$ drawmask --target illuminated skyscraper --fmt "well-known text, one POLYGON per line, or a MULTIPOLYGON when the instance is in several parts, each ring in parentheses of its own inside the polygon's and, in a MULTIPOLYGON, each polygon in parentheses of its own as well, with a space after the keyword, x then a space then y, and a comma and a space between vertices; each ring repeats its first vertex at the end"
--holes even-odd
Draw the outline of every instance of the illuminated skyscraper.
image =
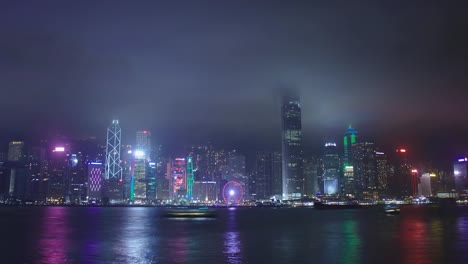
POLYGON ((283 96, 282 101, 281 115, 282 117, 282 186, 283 192, 282 194, 284 199, 301 198, 304 191, 303 168, 302 136, 301 113, 301 109, 299 99, 298 97, 283 96))
POLYGON ((467 166, 468 160, 467 158, 461 158, 456 161, 453 166, 454 170, 454 175, 455 187, 456 191, 460 193, 468 191, 468 170, 467 166))
POLYGON ((156 199, 156 183, 157 167, 157 163, 155 162, 149 162, 147 168, 148 170, 146 174, 146 198, 150 200, 152 200, 156 199))
POLYGON ((340 164, 340 161, 338 153, 338 149, 336 143, 330 142, 325 144, 323 162, 324 166, 323 181, 324 186, 323 188, 324 194, 331 195, 340 193, 339 186, 340 164))
POLYGON ((375 151, 375 147, 373 142, 360 142, 353 145, 353 164, 354 168, 355 190, 358 195, 369 195, 377 190, 376 167, 375 151))
POLYGON ((122 178, 122 169, 120 165, 120 159, 121 137, 121 129, 119 125, 119 120, 113 120, 111 126, 107 130, 107 134, 106 157, 106 162, 105 171, 106 179, 119 180, 122 178))
POLYGON ((343 177, 341 185, 342 192, 347 195, 351 194, 354 195, 355 193, 355 180, 354 175, 353 152, 353 146, 357 141, 357 131, 353 128, 350 125, 346 131, 345 131, 343 139, 344 152, 343 161, 343 177))
POLYGON ((23 160, 24 156, 25 156, 24 143, 23 141, 11 141, 10 143, 9 141, 8 156, 8 161, 19 161, 23 160))
POLYGON ((150 157, 150 153, 152 149, 151 146, 151 132, 148 130, 142 130, 136 132, 136 150, 141 150, 145 154, 145 158, 146 158, 150 157))
MULTIPOLYGON (((200 145, 192 145, 188 150, 189 156, 191 156, 192 157, 194 173, 194 180, 197 181, 213 181, 214 177, 213 178, 214 173, 209 173, 208 170, 208 146, 200 145)), ((211 167, 214 169, 214 159, 213 159, 211 167)))
POLYGON ((102 187, 104 183, 104 167, 102 163, 98 162, 89 162, 88 165, 87 191, 88 201, 93 202, 93 201, 97 202, 101 200, 102 198, 102 187))
POLYGON ((382 152, 377 151, 375 152, 376 166, 376 186, 379 193, 386 193, 388 190, 388 181, 390 170, 387 159, 386 155, 382 152))
MULTIPOLYGON (((431 183, 431 174, 429 173, 425 173, 423 174, 422 174, 419 180, 418 187, 418 194, 421 196, 427 197, 432 196, 431 183)), ((434 174, 433 174, 434 176, 436 175, 434 174)))
POLYGON ((394 172, 391 178, 390 177, 391 193, 399 197, 406 197, 414 195, 414 179, 416 175, 412 175, 412 167, 409 162, 408 157, 408 153, 407 149, 400 148, 396 150, 395 155, 393 159, 393 163, 395 167, 394 172))
POLYGON ((281 153, 277 152, 273 152, 272 163, 272 167, 273 165, 272 172, 272 195, 277 196, 282 196, 282 160, 281 153))
POLYGON ((53 149, 50 154, 48 161, 48 177, 44 179, 47 184, 47 201, 56 203, 57 202, 65 202, 66 184, 67 160, 67 155, 68 149, 62 146, 58 146, 53 149))
POLYGON ((186 163, 186 159, 184 158, 175 158, 171 164, 170 163, 169 169, 171 177, 171 188, 170 190, 171 194, 170 194, 172 199, 175 200, 182 198, 185 198, 180 196, 186 196, 187 186, 186 163))
POLYGON ((216 187, 216 182, 212 181, 195 181, 193 185, 193 188, 192 199, 198 201, 205 202, 216 201, 217 194, 216 187))
POLYGON ((246 170, 246 157, 242 154, 235 150, 227 152, 227 156, 226 173, 224 178, 228 181, 232 180, 240 183, 244 191, 244 197, 247 197, 249 194, 249 181, 246 170))
POLYGON ((269 199, 272 195, 273 173, 273 153, 265 152, 257 152, 256 155, 255 171, 256 199, 269 199))
POLYGON ((193 193, 194 175, 193 164, 193 160, 191 156, 188 156, 187 159, 186 166, 187 184, 187 197, 189 200, 192 199, 193 193))
POLYGON ((343 139, 344 150, 344 154, 343 158, 344 166, 348 166, 352 165, 352 157, 353 145, 358 142, 357 141, 357 137, 358 133, 353 127, 352 129, 351 124, 346 131, 345 131, 343 139))
POLYGON ((123 197, 123 183, 122 174, 123 170, 120 164, 121 158, 120 152, 121 150, 121 130, 118 120, 113 120, 111 126, 107 130, 106 157, 105 169, 106 185, 105 197, 103 198, 107 201, 107 200, 112 203, 122 201, 123 197))
POLYGON ((133 177, 133 198, 136 199, 146 199, 146 175, 148 164, 148 163, 145 159, 140 156, 135 155, 135 161, 134 159, 133 177))
POLYGON ((303 166, 304 184, 304 194, 310 196, 315 196, 320 190, 324 190, 322 185, 320 189, 318 185, 318 180, 319 176, 323 170, 323 169, 320 168, 323 167, 323 163, 321 158, 315 157, 311 156, 313 157, 308 157, 304 158, 303 166))

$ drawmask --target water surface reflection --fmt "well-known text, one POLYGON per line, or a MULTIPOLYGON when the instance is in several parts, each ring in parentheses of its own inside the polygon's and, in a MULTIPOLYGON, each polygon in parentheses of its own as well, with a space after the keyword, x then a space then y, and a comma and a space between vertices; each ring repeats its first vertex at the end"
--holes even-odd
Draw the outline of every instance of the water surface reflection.
POLYGON ((240 233, 239 233, 236 221, 236 210, 229 210, 227 218, 226 230, 225 230, 223 238, 224 238, 224 246, 223 253, 225 257, 225 262, 231 264, 238 264, 243 263, 242 258, 242 249, 240 237, 240 233))
POLYGON ((68 212, 67 208, 61 207, 45 207, 40 229, 42 230, 38 244, 39 248, 39 262, 41 263, 60 264, 70 262, 66 253, 70 250, 70 246, 68 239, 70 232, 70 227, 68 224, 68 212))
POLYGON ((7 239, 0 240, 1 255, 0 263, 230 263, 392 263, 468 263, 468 207, 458 207, 444 211, 433 211, 424 207, 414 207, 402 212, 400 216, 388 217, 379 211, 361 210, 318 211, 311 209, 281 209, 277 210, 244 208, 235 210, 219 209, 217 219, 192 219, 178 220, 161 217, 161 208, 96 208, 64 207, 0 208, 0 236, 7 239))

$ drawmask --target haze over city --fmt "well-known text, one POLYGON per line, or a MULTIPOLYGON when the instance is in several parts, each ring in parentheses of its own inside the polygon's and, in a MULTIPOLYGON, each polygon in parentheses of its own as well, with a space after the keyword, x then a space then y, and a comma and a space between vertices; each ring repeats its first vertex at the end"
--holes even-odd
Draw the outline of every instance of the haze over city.
POLYGON ((404 0, 385 1, 221 0, 87 0, 0 1, 0 235, 0 263, 227 263, 232 264, 255 263, 347 263, 351 264, 400 263, 468 263, 468 1, 404 0))
POLYGON ((359 130, 361 136, 378 142, 388 149, 405 145, 421 158, 449 161, 455 156, 466 153, 468 126, 465 101, 468 95, 466 71, 467 45, 465 12, 467 3, 460 1, 395 1, 391 3, 326 1, 311 2, 297 1, 285 5, 280 1, 197 1, 193 2, 143 1, 133 4, 126 1, 71 2, 55 1, 10 1, 1 4, 0 13, 0 85, 5 99, 0 106, 0 133, 2 145, 6 147, 7 141, 20 139, 35 140, 60 134, 76 137, 95 136, 104 143, 106 126, 115 116, 121 120, 123 140, 132 143, 137 129, 151 129, 157 142, 178 150, 186 144, 211 142, 222 146, 249 149, 280 149, 280 129, 279 106, 274 93, 284 87, 297 89, 301 96, 305 152, 318 152, 326 140, 340 141, 343 131, 351 124, 359 130))

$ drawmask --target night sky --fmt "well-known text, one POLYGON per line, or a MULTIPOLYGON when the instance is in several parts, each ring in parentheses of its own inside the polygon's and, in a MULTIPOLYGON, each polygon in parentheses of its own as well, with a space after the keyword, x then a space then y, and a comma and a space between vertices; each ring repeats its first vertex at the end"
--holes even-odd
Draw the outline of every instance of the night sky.
POLYGON ((155 142, 170 146, 180 146, 191 143, 203 143, 209 140, 226 147, 250 147, 258 149, 280 149, 280 117, 276 91, 285 87, 294 88, 301 92, 306 153, 318 149, 327 140, 341 141, 341 135, 349 124, 353 125, 364 139, 372 139, 386 148, 405 145, 424 157, 453 159, 460 153, 468 153, 468 17, 467 1, 187 1, 1 1, 0 6, 0 141, 6 150, 6 141, 17 138, 36 139, 59 133, 76 137, 95 136, 104 142, 106 127, 114 116, 120 118, 124 139, 133 144, 136 129, 151 129, 155 142))

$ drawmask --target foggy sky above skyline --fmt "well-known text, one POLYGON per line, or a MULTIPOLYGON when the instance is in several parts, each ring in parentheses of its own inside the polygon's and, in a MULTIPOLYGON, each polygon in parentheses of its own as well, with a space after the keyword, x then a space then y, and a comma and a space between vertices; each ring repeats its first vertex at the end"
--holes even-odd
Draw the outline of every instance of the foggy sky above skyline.
POLYGON ((136 129, 150 129, 156 142, 170 146, 211 141, 228 146, 280 149, 280 107, 274 93, 281 87, 290 87, 300 91, 305 149, 319 148, 323 142, 333 140, 340 143, 342 134, 350 123, 357 129, 361 137, 385 146, 407 145, 421 152, 436 151, 450 155, 468 151, 467 83, 467 4, 461 1, 393 1, 386 3, 371 1, 70 1, 8 1, 0 4, 0 87, 3 99, 0 105, 0 138, 9 139, 52 136, 58 133, 78 137, 95 136, 104 142, 106 128, 114 117, 120 118, 124 140, 134 141, 136 129))

